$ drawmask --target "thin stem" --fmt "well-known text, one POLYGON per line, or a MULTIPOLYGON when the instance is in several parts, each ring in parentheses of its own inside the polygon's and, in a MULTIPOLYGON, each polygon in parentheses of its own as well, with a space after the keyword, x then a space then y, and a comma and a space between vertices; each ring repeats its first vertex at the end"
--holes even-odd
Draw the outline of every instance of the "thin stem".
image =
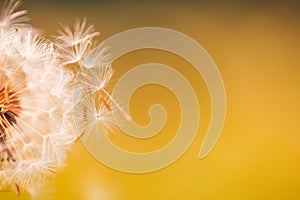
POLYGON ((131 118, 129 114, 120 106, 108 92, 103 88, 101 88, 102 90, 111 100, 117 107, 123 115, 124 117, 127 121, 131 121, 131 118))

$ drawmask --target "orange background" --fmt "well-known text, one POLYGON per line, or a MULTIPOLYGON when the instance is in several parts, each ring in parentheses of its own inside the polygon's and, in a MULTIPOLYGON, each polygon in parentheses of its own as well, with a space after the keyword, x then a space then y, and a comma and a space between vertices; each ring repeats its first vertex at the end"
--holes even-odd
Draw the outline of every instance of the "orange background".
MULTIPOLYGON (((100 42, 110 36, 132 28, 151 26, 165 27, 179 31, 193 38, 207 50, 217 65, 223 78, 227 95, 227 117, 221 137, 214 149, 205 159, 199 160, 197 156, 209 123, 210 111, 210 103, 207 89, 201 77, 195 74, 191 65, 182 59, 172 54, 156 50, 141 50, 127 54, 113 63, 113 67, 116 71, 110 89, 122 74, 137 65, 149 62, 156 62, 168 65, 181 72, 189 80, 198 96, 201 112, 201 121, 197 136, 191 147, 180 159, 170 166, 155 172, 144 174, 129 174, 113 170, 101 164, 91 156, 79 142, 75 144, 69 155, 66 167, 57 173, 57 178, 49 182, 33 199, 123 200, 148 199, 196 200, 201 199, 209 200, 218 199, 243 200, 264 199, 300 199, 300 129, 299 124, 300 114, 300 56, 300 4, 296 1, 203 1, 196 3, 192 1, 166 1, 162 2, 132 1, 39 1, 27 0, 22 7, 28 9, 32 24, 44 31, 45 34, 55 34, 60 22, 71 26, 75 18, 87 17, 89 22, 94 23, 101 36, 97 38, 100 42)), ((138 90, 133 96, 130 106, 133 120, 142 125, 149 123, 147 112, 149 106, 155 103, 162 103, 169 114, 167 124, 159 135, 149 140, 134 140, 117 130, 110 135, 111 140, 122 148, 137 152, 146 152, 161 147, 175 135, 179 124, 180 109, 174 95, 164 87, 149 85, 138 90)), ((5 191, 0 193, 0 199, 30 199, 29 195, 23 193, 20 197, 5 191)))

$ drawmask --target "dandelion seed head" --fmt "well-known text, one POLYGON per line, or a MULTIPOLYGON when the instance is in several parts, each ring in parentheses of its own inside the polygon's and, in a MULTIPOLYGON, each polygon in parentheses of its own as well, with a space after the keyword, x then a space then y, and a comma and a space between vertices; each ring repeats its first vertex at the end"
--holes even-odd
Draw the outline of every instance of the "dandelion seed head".
POLYGON ((1 8, 0 19, 0 187, 8 184, 14 186, 17 191, 25 191, 34 193, 46 182, 49 177, 53 177, 58 169, 64 166, 67 152, 75 141, 83 134, 88 137, 93 133, 102 134, 94 130, 104 130, 111 131, 114 126, 112 110, 115 106, 121 110, 120 106, 105 89, 112 77, 113 72, 107 51, 108 47, 98 47, 93 49, 94 44, 93 39, 100 34, 94 30, 94 25, 88 25, 86 19, 76 21, 72 29, 64 25, 58 37, 53 41, 46 38, 37 30, 28 23, 27 11, 18 9, 21 2, 17 0, 5 1, 1 8))
POLYGON ((50 176, 59 168, 63 166, 65 155, 65 149, 68 149, 74 139, 77 135, 74 132, 74 124, 70 121, 63 120, 63 115, 66 118, 71 118, 71 113, 67 111, 71 107, 66 105, 72 104, 72 79, 70 73, 66 73, 57 60, 50 55, 53 51, 53 45, 47 40, 42 37, 41 34, 32 27, 26 26, 22 26, 20 23, 25 21, 25 12, 20 11, 14 12, 20 2, 18 1, 6 1, 3 6, 0 18, 0 111, 0 180, 2 185, 8 184, 13 185, 17 183, 18 187, 22 190, 30 191, 41 186, 46 180, 45 176, 50 176), (16 25, 19 26, 17 31, 12 27, 16 25))

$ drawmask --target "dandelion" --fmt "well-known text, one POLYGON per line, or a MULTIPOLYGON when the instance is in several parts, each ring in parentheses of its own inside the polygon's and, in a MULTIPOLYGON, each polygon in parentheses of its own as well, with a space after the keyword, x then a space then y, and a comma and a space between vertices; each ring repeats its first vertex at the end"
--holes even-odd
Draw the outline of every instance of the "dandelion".
POLYGON ((74 140, 75 135, 74 130, 74 125, 68 123, 63 119, 71 116, 66 116, 68 105, 72 104, 72 84, 68 75, 59 66, 57 61, 50 55, 52 51, 50 43, 34 28, 28 26, 22 26, 21 22, 25 21, 24 11, 14 11, 20 3, 19 1, 6 1, 2 8, 0 27, 1 41, 9 41, 1 47, 0 82, 0 178, 2 186, 8 184, 13 185, 17 193, 23 190, 30 191, 34 190, 45 181, 44 177, 52 175, 64 162, 63 158, 64 150, 70 146, 74 140), (66 95, 62 96, 53 94, 52 89, 56 87, 59 82, 66 95), (54 140, 58 135, 69 139, 60 146, 58 140, 54 140), (53 77, 55 72, 56 80, 47 79, 47 77, 53 77), (44 64, 47 58, 47 65, 44 64))
POLYGON ((83 134, 88 134, 96 124, 100 124, 103 129, 112 130, 114 122, 112 115, 112 107, 117 106, 120 110, 122 109, 105 89, 111 78, 113 73, 108 57, 105 53, 108 48, 98 49, 91 49, 96 44, 92 41, 99 33, 95 32, 93 25, 88 25, 85 18, 81 23, 78 19, 72 29, 64 26, 54 41, 47 39, 28 23, 27 11, 17 10, 21 2, 17 0, 5 1, 1 8, 0 19, 0 186, 11 185, 13 190, 18 194, 22 191, 33 193, 46 181, 48 177, 53 177, 58 169, 64 166, 66 153, 77 139, 83 134))

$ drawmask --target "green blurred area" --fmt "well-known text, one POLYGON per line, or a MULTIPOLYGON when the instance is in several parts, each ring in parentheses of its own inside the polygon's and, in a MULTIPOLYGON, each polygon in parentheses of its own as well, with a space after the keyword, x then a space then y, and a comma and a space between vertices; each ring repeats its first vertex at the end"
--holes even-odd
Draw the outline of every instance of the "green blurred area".
MULTIPOLYGON (((220 140, 209 156, 200 161, 197 157, 209 120, 209 97, 205 84, 201 77, 195 76, 192 67, 182 59, 170 54, 147 50, 130 53, 117 60, 113 65, 115 71, 114 80, 136 65, 149 62, 158 62, 174 67, 189 79, 198 96, 201 109, 201 122, 198 135, 191 147, 177 162, 162 170, 146 174, 129 174, 116 171, 101 164, 90 155, 80 143, 75 144, 69 156, 66 168, 59 172, 57 179, 49 182, 33 199, 64 199, 93 200, 104 199, 108 200, 163 199, 211 200, 226 199, 234 200, 247 199, 300 199, 299 189, 300 185, 300 129, 299 125, 300 113, 300 61, 299 57, 300 49, 300 1, 152 1, 101 1, 83 0, 72 1, 26 0, 22 7, 28 9, 32 24, 40 29, 46 34, 56 34, 60 22, 71 26, 75 18, 87 17, 89 22, 94 23, 101 36, 97 38, 99 42, 117 33, 133 28, 149 26, 165 27, 179 31, 193 38, 205 48, 215 61, 223 77, 228 99, 228 109, 226 123, 220 140)), ((133 119, 142 125, 148 123, 147 110, 150 104, 162 102, 168 111, 173 111, 178 114, 179 110, 173 96, 166 92, 164 98, 152 98, 158 92, 164 93, 160 88, 151 87, 137 92, 131 104, 133 119)), ((133 141, 123 136, 119 130, 113 137, 114 142, 125 148, 140 141, 133 141)), ((29 199, 27 193, 17 197, 4 191, 0 195, 0 199, 29 199)), ((171 137, 163 137, 144 148, 148 149, 165 144, 171 137)), ((170 127, 161 134, 175 134, 172 130, 178 126, 178 120, 168 121, 170 127)), ((136 144, 140 149, 144 146, 136 144)))

